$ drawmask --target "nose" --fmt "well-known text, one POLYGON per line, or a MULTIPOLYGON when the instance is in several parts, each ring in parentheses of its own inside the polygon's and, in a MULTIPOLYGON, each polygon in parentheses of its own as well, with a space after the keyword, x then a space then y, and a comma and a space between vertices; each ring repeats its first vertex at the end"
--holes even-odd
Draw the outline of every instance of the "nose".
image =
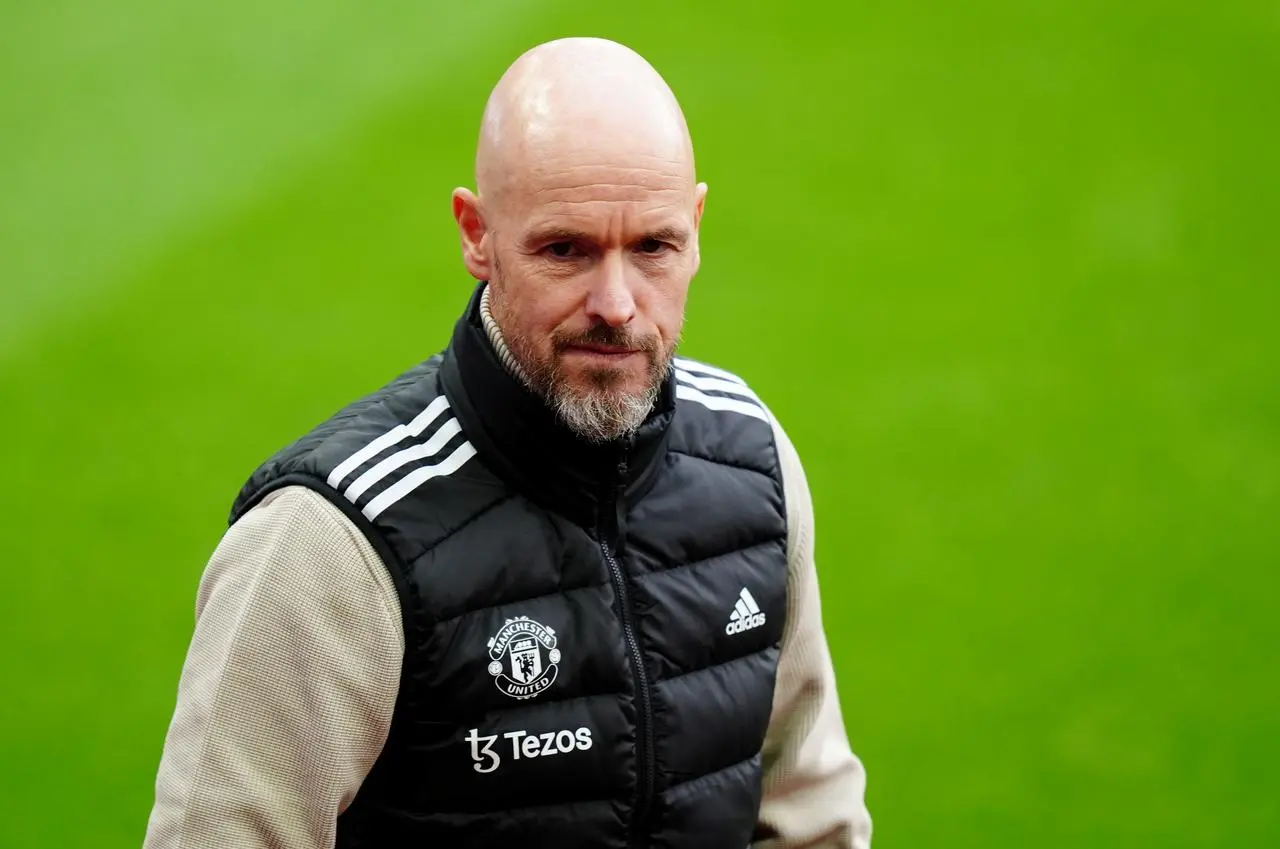
POLYGON ((636 304, 626 271, 626 265, 622 258, 612 251, 601 262, 593 279, 586 305, 588 317, 595 321, 601 321, 612 327, 623 327, 636 316, 636 304))

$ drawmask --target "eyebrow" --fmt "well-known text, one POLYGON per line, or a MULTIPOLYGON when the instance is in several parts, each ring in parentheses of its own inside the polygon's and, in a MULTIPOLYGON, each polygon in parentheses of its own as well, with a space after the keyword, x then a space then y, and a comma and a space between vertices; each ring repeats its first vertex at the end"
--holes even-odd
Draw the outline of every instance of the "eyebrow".
POLYGON ((689 240, 689 233, 685 228, 677 226, 668 225, 649 232, 643 238, 666 242, 670 242, 678 248, 684 248, 689 240))
MULTIPOLYGON (((523 241, 530 248, 542 245, 560 242, 594 242, 594 237, 584 231, 556 226, 533 230, 523 241)), ((689 233, 685 228, 673 225, 666 225, 643 233, 636 241, 651 239, 670 243, 679 248, 684 248, 689 240, 689 233)))
POLYGON ((552 226, 532 231, 523 240, 525 245, 532 248, 545 244, 551 244, 559 242, 567 242, 590 241, 591 237, 582 231, 561 227, 552 226))

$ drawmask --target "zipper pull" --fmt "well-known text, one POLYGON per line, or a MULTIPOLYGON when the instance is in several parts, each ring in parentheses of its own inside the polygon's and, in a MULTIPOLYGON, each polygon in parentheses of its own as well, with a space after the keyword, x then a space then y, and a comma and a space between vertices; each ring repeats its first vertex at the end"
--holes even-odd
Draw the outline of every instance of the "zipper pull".
POLYGON ((621 449, 619 459, 616 468, 619 487, 625 488, 629 464, 629 457, 634 447, 635 439, 635 434, 630 434, 626 437, 621 449))

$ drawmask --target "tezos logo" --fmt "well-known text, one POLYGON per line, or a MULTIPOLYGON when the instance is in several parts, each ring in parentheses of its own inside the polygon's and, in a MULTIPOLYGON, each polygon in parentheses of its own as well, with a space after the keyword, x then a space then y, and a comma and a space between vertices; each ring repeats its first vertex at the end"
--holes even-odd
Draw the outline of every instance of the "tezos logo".
POLYGON ((519 699, 531 698, 546 690, 554 682, 561 657, 554 631, 527 617, 523 616, 508 620, 488 644, 491 661, 487 669, 495 679, 496 686, 507 695, 519 699))
MULTIPOLYGON (((533 733, 522 730, 507 732, 501 736, 511 741, 511 755, 514 760, 538 758, 589 750, 593 744, 591 729, 584 727, 578 729, 533 733)), ((474 771, 487 774, 495 771, 501 764, 502 758, 494 748, 499 735, 481 735, 478 728, 472 728, 465 739, 470 745, 470 750, 474 771)))

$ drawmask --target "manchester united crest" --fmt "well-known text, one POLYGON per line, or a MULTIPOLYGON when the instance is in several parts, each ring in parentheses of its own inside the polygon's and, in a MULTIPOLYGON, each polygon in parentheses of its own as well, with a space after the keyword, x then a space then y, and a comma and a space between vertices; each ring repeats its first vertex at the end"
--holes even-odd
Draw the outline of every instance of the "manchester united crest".
POLYGON ((527 617, 510 618, 488 643, 491 660, 488 670, 500 690, 513 698, 526 699, 536 696, 551 686, 557 676, 557 665, 561 660, 554 631, 527 617))

